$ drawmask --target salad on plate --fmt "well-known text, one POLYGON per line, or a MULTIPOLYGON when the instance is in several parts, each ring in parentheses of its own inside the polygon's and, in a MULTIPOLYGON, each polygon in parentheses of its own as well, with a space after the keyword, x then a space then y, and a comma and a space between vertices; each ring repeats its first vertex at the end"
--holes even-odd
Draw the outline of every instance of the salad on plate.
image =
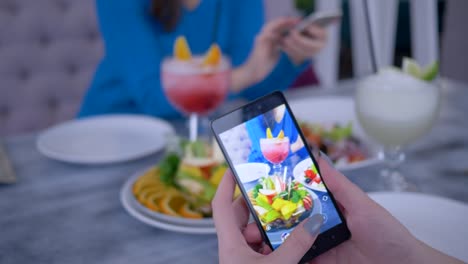
MULTIPOLYGON (((155 166, 136 179, 133 185, 132 191, 136 200, 145 210, 149 210, 153 213, 160 213, 168 216, 195 219, 210 218, 212 214, 211 203, 217 188, 227 168, 227 165, 215 142, 211 145, 203 141, 188 142, 188 140, 178 139, 168 150, 164 158, 155 166)), ((236 188, 236 196, 240 193, 236 188)))
POLYGON ((319 149, 324 153, 337 165, 346 165, 363 161, 369 158, 369 151, 360 139, 353 135, 352 123, 350 122, 346 125, 341 125, 337 123, 330 126, 314 123, 300 122, 300 127, 310 147, 319 149))
POLYGON ((314 204, 311 195, 304 185, 290 178, 286 180, 279 176, 267 176, 260 179, 257 184, 252 190, 248 191, 248 195, 265 231, 272 231, 291 228, 298 224, 303 219, 309 216, 312 211, 314 204))
POLYGON ((311 158, 306 158, 298 163, 293 170, 293 175, 296 181, 300 182, 306 187, 315 191, 323 192, 327 191, 320 175, 317 169, 314 165, 311 158))

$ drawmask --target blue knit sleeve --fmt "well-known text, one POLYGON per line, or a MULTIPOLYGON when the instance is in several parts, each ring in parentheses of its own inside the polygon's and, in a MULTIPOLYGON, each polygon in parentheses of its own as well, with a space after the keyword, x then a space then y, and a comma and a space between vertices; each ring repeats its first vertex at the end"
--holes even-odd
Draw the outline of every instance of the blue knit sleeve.
POLYGON ((154 22, 149 15, 148 1, 138 0, 115 0, 111 1, 103 0, 97 0, 97 9, 100 28, 104 41, 106 59, 114 65, 115 70, 126 83, 126 93, 135 103, 141 112, 152 115, 161 116, 165 116, 172 115, 176 112, 168 102, 162 91, 159 70, 162 57, 159 47, 157 34, 154 22))

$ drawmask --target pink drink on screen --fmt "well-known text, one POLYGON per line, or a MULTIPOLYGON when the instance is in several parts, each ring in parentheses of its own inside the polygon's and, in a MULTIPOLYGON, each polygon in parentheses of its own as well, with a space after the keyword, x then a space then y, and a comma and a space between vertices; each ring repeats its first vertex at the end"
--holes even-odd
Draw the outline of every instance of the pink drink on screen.
POLYGON ((276 138, 269 138, 271 139, 266 138, 260 139, 260 146, 263 156, 269 161, 273 164, 279 164, 283 162, 287 157, 289 153, 289 138, 286 137, 282 139, 276 138))

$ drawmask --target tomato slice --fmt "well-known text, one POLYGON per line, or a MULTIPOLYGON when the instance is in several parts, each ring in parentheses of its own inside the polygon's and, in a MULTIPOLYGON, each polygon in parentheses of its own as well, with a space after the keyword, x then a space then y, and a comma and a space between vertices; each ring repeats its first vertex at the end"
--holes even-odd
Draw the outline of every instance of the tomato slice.
POLYGON ((320 175, 319 177, 317 174, 315 178, 313 178, 313 181, 317 183, 318 185, 321 181, 320 175))
POLYGON ((315 176, 314 172, 310 169, 307 169, 305 172, 305 177, 308 178, 313 179, 315 176))

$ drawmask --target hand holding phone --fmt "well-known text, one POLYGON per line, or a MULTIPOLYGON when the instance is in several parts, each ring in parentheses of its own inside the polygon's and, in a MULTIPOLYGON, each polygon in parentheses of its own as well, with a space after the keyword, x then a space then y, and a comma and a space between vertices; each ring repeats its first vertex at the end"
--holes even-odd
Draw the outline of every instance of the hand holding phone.
POLYGON ((298 225, 278 251, 276 254, 269 254, 273 251, 269 246, 265 244, 257 226, 255 223, 248 223, 249 219, 249 210, 242 196, 233 201, 232 200, 235 184, 234 176, 230 170, 228 170, 219 185, 217 193, 213 201, 213 214, 218 235, 219 243, 220 262, 231 259, 233 263, 253 263, 254 261, 260 263, 299 263, 303 256, 312 245, 317 237, 323 220, 322 215, 317 215, 309 220, 298 225), (252 259, 256 256, 248 253, 254 253, 258 252, 264 255, 262 260, 258 258, 252 259), (236 255, 237 250, 242 253, 236 255))
POLYGON ((322 216, 323 224, 320 229, 320 233, 315 242, 302 259, 306 261, 348 239, 350 234, 345 221, 325 183, 322 179, 320 169, 309 148, 305 146, 293 153, 290 147, 292 143, 298 140, 305 140, 293 115, 282 93, 275 92, 223 116, 212 122, 212 128, 216 139, 232 171, 265 242, 271 250, 279 248, 297 228, 304 228, 303 220, 309 220, 305 223, 322 216), (308 180, 313 175, 314 180, 308 180))

